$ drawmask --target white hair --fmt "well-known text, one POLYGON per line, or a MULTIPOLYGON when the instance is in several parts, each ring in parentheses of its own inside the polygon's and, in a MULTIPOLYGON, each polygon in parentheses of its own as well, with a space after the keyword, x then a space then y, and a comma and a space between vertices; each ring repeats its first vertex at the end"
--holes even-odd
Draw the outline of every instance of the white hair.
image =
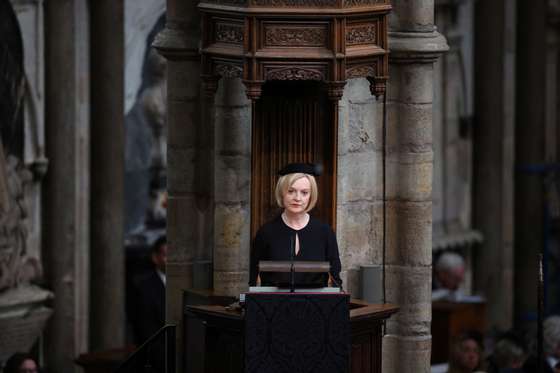
POLYGON ((435 264, 435 270, 439 272, 442 271, 447 271, 459 268, 464 268, 465 264, 464 260, 462 256, 456 253, 452 252, 445 252, 439 256, 435 264))
POLYGON ((543 324, 543 330, 544 350, 546 354, 551 355, 556 351, 560 344, 560 316, 556 315, 547 317, 543 324))

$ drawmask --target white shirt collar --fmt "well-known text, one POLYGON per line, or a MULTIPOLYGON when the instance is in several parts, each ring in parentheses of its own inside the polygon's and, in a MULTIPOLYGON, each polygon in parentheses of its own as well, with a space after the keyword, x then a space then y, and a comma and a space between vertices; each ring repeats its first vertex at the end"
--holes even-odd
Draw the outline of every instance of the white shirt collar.
POLYGON ((546 360, 551 368, 554 369, 557 363, 558 364, 560 361, 560 359, 558 359, 552 356, 547 356, 546 360))
POLYGON ((166 285, 166 277, 165 273, 162 272, 158 269, 156 269, 156 271, 157 273, 164 285, 166 285))

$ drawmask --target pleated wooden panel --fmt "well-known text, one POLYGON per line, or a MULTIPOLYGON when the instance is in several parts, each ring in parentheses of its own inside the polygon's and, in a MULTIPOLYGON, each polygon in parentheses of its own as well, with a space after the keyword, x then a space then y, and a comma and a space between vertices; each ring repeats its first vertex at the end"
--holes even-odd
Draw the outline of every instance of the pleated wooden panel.
POLYGON ((280 213, 274 195, 274 191, 278 177, 277 173, 284 165, 294 162, 304 162, 319 163, 323 165, 323 174, 317 178, 319 193, 318 203, 310 214, 333 226, 335 219, 335 211, 336 201, 335 197, 336 155, 336 123, 334 123, 334 104, 328 100, 325 92, 317 82, 272 82, 266 84, 261 98, 256 104, 254 109, 252 153, 252 201, 251 232, 253 236, 261 225, 280 213))

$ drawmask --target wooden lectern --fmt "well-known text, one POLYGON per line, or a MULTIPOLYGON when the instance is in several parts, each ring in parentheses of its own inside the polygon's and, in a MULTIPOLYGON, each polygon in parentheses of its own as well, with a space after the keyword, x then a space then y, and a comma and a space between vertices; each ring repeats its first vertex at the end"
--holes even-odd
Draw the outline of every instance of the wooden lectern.
MULTIPOLYGON (((228 373, 238 373, 245 372, 245 343, 246 317, 244 311, 237 309, 230 309, 224 304, 209 304, 226 299, 210 291, 199 291, 187 290, 185 294, 185 357, 186 373, 209 373, 213 372, 228 373)), ((350 342, 348 371, 352 373, 381 373, 382 326, 384 321, 399 310, 397 306, 388 304, 378 305, 371 304, 358 300, 350 299, 348 304, 349 312, 349 326, 350 342)))

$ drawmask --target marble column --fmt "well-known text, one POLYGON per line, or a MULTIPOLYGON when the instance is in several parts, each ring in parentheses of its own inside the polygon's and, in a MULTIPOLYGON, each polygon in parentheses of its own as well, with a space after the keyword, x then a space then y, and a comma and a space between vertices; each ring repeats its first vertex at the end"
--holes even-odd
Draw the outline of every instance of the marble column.
POLYGON ((388 321, 383 349, 383 372, 430 372, 431 340, 430 327, 431 317, 432 203, 432 172, 433 166, 432 127, 434 63, 440 55, 448 49, 445 38, 437 32, 434 26, 434 0, 407 1, 395 0, 390 18, 389 46, 391 50, 388 93, 387 194, 387 245, 386 268, 386 301, 400 306, 400 311, 388 321))
POLYGON ((513 197, 514 187, 512 182, 514 175, 515 71, 515 0, 502 0, 489 2, 475 2, 475 92, 474 96, 475 120, 473 143, 473 222, 476 229, 482 232, 484 240, 476 251, 474 285, 475 292, 483 292, 487 298, 492 300, 487 307, 487 320, 490 326, 497 327, 503 330, 509 329, 513 322, 513 197))
POLYGON ((52 304, 54 311, 45 334, 44 347, 45 364, 48 370, 54 372, 72 372, 77 370, 74 361, 79 354, 88 350, 88 319, 89 279, 88 272, 89 250, 89 106, 89 51, 87 43, 89 33, 88 0, 53 0, 45 2, 45 57, 46 155, 49 161, 44 190, 43 243, 43 254, 46 284, 55 294, 52 304))
POLYGON ((123 0, 100 0, 90 3, 91 26, 90 30, 91 52, 91 234, 91 273, 90 338, 92 350, 122 347, 124 343, 124 218, 124 20, 124 9, 123 0))
MULTIPOLYGON (((168 146, 167 150, 168 170, 168 251, 166 301, 166 321, 178 325, 178 331, 182 331, 184 327, 182 314, 183 308, 183 289, 191 287, 207 288, 211 286, 212 273, 211 262, 197 256, 199 252, 197 240, 200 234, 199 218, 196 203, 197 196, 195 176, 195 162, 197 155, 196 127, 200 125, 200 100, 201 96, 200 71, 200 57, 198 53, 198 45, 200 37, 200 27, 196 1, 167 0, 167 20, 165 29, 157 35, 153 45, 168 61, 167 105, 168 109, 168 146)), ((177 332, 177 351, 183 351, 183 332, 177 332)), ((211 258, 212 252, 211 248, 206 253, 202 250, 205 257, 211 258)), ((180 372, 183 361, 178 359, 176 365, 180 372)))

